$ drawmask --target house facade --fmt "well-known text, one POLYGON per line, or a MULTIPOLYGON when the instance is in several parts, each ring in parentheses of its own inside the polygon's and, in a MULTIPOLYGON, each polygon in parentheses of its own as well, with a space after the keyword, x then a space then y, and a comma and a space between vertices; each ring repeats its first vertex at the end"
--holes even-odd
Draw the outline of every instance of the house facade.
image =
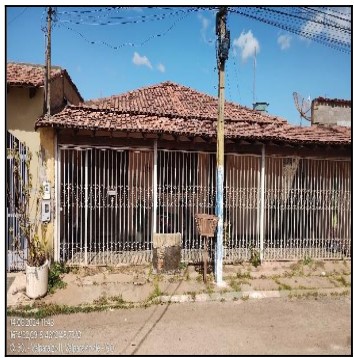
MULTIPOLYGON (((55 136, 54 159, 49 165, 54 174, 55 202, 53 206, 55 259, 77 265, 110 265, 124 262, 137 263, 151 260, 153 233, 182 233, 182 259, 188 263, 200 260, 202 242, 196 228, 195 217, 197 213, 215 213, 216 178, 215 171, 217 99, 169 81, 120 95, 66 106, 63 110, 51 116, 40 116, 35 125, 40 134, 48 131, 55 136)), ((302 127, 292 126, 282 119, 227 102, 225 108, 224 262, 232 262, 248 259, 252 249, 259 250, 262 260, 297 260, 306 257, 325 259, 351 257, 351 129, 341 126, 324 127, 320 126, 302 127)))
MULTIPOLYGON (((30 171, 33 183, 31 208, 43 182, 48 182, 50 186, 52 207, 55 207, 54 188, 55 176, 54 169, 54 149, 56 145, 56 137, 54 128, 43 128, 35 129, 36 120, 45 113, 44 88, 45 67, 40 65, 19 63, 7 63, 6 76, 7 85, 6 106, 7 149, 20 145, 26 153, 32 152, 30 171)), ((51 112, 55 113, 63 109, 68 103, 79 104, 83 99, 67 72, 67 71, 57 66, 53 66, 51 72, 51 112)), ((16 259, 11 247, 11 238, 8 237, 8 260, 10 270, 22 267, 23 263, 16 259)), ((49 250, 52 249, 54 231, 52 219, 47 224, 47 231, 49 250)), ((13 165, 13 160, 7 155, 8 188, 10 187, 13 165)), ((8 226, 16 226, 11 217, 12 213, 7 210, 8 226)), ((33 209, 30 214, 33 220, 36 213, 33 209)))

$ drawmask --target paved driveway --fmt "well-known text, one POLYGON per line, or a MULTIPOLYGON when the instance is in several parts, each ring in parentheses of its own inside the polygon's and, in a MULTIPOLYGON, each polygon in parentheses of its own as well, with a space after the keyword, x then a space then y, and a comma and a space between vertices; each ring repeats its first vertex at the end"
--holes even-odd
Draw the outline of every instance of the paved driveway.
MULTIPOLYGON (((106 312, 84 313, 58 316, 42 321, 37 321, 38 325, 30 327, 21 327, 25 322, 7 318, 7 354, 16 353, 37 354, 40 349, 53 349, 55 354, 78 354, 173 355, 293 355, 342 355, 351 353, 351 296, 337 298, 330 297, 315 299, 294 299, 284 298, 227 302, 213 302, 155 305, 148 308, 125 309, 106 312), (32 339, 14 338, 14 332, 19 330, 36 331, 37 339, 32 339)), ((35 333, 27 333, 33 337, 35 333)))

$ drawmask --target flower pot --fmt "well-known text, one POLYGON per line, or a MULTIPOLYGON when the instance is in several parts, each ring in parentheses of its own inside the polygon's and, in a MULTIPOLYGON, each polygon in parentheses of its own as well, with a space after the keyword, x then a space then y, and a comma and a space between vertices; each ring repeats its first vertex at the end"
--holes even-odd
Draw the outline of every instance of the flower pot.
POLYGON ((49 263, 47 259, 46 261, 42 266, 36 267, 28 266, 26 263, 26 294, 29 298, 33 298, 33 299, 42 297, 46 295, 48 288, 48 281, 49 263))

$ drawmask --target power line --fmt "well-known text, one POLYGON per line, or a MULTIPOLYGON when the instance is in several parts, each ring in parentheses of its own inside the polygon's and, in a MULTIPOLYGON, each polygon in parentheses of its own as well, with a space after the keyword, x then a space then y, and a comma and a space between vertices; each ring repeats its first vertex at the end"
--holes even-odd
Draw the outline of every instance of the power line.
POLYGON ((350 34, 343 34, 339 31, 343 29, 339 27, 334 29, 328 26, 324 23, 318 24, 310 20, 305 20, 299 16, 294 16, 290 14, 283 15, 284 11, 278 11, 269 13, 263 9, 251 7, 240 7, 236 8, 231 8, 230 12, 236 13, 276 27, 298 35, 310 39, 339 51, 350 53, 351 47, 350 34))
POLYGON ((165 31, 164 32, 155 34, 150 36, 141 42, 137 44, 136 43, 128 42, 122 43, 118 45, 114 45, 102 40, 96 41, 88 39, 88 38, 79 31, 76 30, 68 26, 62 25, 64 24, 59 24, 59 26, 66 29, 74 32, 80 36, 83 40, 93 45, 98 45, 100 44, 110 48, 114 50, 119 50, 124 47, 128 46, 133 47, 140 47, 144 45, 155 38, 159 38, 164 36, 174 28, 177 24, 188 16, 190 15, 190 13, 186 13, 182 16, 172 23, 172 25, 165 31))
POLYGON ((26 10, 27 12, 28 8, 29 7, 25 7, 22 12, 13 17, 8 23, 8 25, 12 24, 15 20, 25 13, 26 10))
POLYGON ((82 14, 75 14, 76 17, 70 18, 72 17, 64 18, 63 13, 59 13, 60 15, 59 22, 64 23, 70 23, 78 25, 100 26, 115 25, 122 25, 142 23, 164 20, 174 16, 177 16, 184 13, 187 13, 198 10, 195 8, 182 8, 178 10, 166 13, 158 14, 142 15, 131 17, 123 16, 119 13, 113 15, 109 13, 108 16, 104 14, 99 16, 95 15, 82 16, 82 14))

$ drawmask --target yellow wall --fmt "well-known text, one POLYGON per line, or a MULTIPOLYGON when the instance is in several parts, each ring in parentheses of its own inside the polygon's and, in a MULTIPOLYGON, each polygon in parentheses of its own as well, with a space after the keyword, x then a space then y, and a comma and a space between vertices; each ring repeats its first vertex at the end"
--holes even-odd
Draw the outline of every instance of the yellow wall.
MULTIPOLYGON (((7 103, 6 114, 7 130, 27 146, 32 154, 32 159, 30 169, 32 176, 32 182, 33 186, 30 206, 31 210, 30 215, 33 220, 37 213, 41 214, 41 210, 36 210, 36 205, 33 205, 34 199, 38 193, 43 180, 50 180, 52 192, 51 195, 51 220, 47 226, 46 240, 50 254, 53 255, 54 239, 54 215, 55 203, 54 196, 55 192, 54 188, 55 178, 54 151, 54 143, 55 134, 53 128, 42 128, 35 131, 35 121, 43 114, 44 96, 44 92, 43 88, 37 89, 34 97, 30 98, 28 88, 11 87, 7 94, 7 103), (44 164, 40 164, 41 159, 36 154, 40 153, 44 164)), ((62 96, 60 100, 62 103, 62 96)))
POLYGON ((10 91, 7 94, 6 116, 7 128, 11 133, 28 147, 31 152, 33 157, 30 169, 33 185, 38 182, 38 162, 36 154, 40 149, 40 138, 39 133, 35 132, 34 127, 36 119, 43 113, 43 88, 38 89, 34 97, 29 98, 29 88, 23 88, 11 87, 10 91))

